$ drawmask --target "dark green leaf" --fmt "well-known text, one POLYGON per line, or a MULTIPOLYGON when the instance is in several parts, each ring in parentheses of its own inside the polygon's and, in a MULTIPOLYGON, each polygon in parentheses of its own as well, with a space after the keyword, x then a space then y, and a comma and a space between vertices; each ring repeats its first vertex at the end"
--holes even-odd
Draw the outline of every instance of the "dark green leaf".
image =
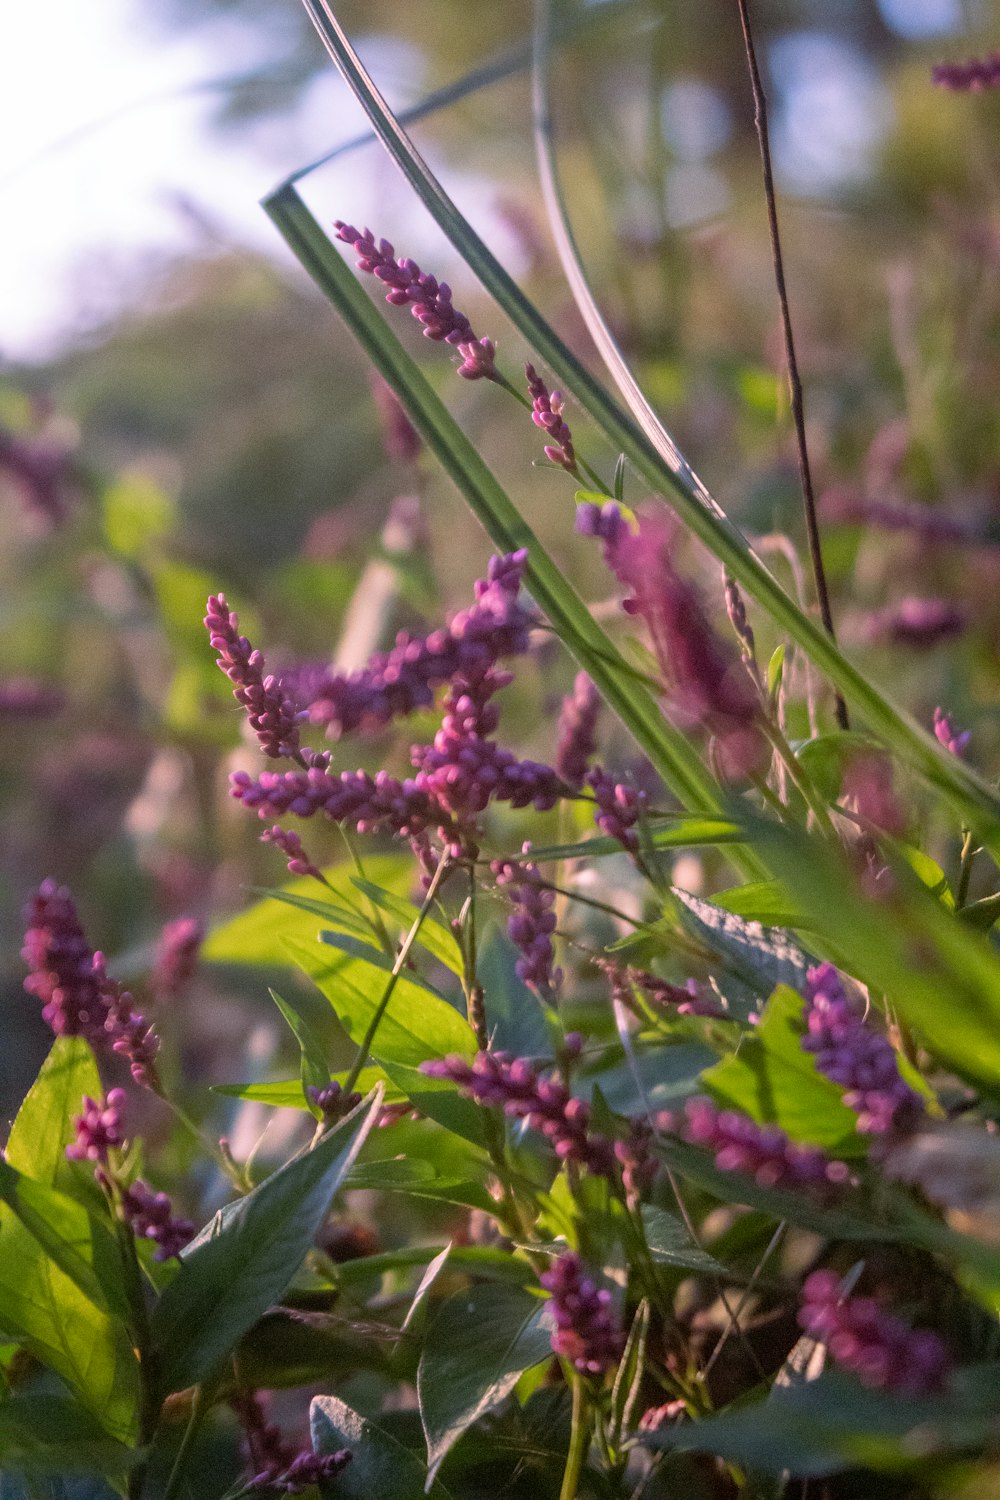
POLYGON ((416 1381, 427 1445, 429 1473, 433 1475, 452 1445, 473 1423, 502 1402, 511 1392, 522 1372, 552 1355, 544 1302, 512 1287, 479 1284, 447 1299, 428 1328, 416 1381))
POLYGON ((761 998, 766 998, 779 983, 798 990, 803 990, 811 960, 782 929, 762 926, 759 922, 749 921, 725 911, 716 905, 675 888, 673 894, 682 905, 684 925, 712 951, 718 954, 746 984, 752 987, 761 998))
POLYGON ((375 1093, 309 1149, 278 1170, 228 1211, 215 1234, 200 1236, 184 1254, 181 1270, 164 1292, 153 1318, 154 1343, 158 1352, 160 1385, 164 1394, 198 1383, 210 1375, 245 1333, 290 1284, 330 1206, 331 1199, 349 1171, 381 1107, 381 1094, 375 1093))
POLYGON ((449 1494, 439 1480, 431 1480, 424 1462, 388 1434, 335 1397, 321 1396, 314 1399, 310 1408, 310 1421, 314 1450, 320 1453, 333 1453, 345 1447, 353 1454, 350 1464, 321 1494, 331 1500, 426 1500, 449 1500, 449 1494))
POLYGON ((0 1466, 34 1477, 94 1474, 119 1482, 141 1458, 142 1453, 109 1438, 95 1418, 68 1395, 19 1391, 0 1405, 0 1466))
POLYGON ((664 1210, 653 1205, 644 1205, 641 1211, 646 1241, 654 1261, 679 1268, 714 1275, 725 1274, 725 1268, 713 1257, 694 1243, 685 1225, 678 1219, 664 1210))

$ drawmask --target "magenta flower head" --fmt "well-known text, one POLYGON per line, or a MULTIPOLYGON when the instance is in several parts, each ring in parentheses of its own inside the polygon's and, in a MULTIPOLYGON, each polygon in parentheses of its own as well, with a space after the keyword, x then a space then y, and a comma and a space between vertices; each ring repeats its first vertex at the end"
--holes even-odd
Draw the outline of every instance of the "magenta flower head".
POLYGON ((569 1361, 578 1372, 586 1376, 601 1377, 619 1361, 625 1340, 612 1309, 613 1298, 610 1289, 599 1287, 596 1281, 586 1273, 582 1260, 575 1252, 570 1251, 558 1257, 550 1270, 539 1276, 540 1283, 551 1295, 556 1331, 551 1335, 553 1352, 569 1361))
POLYGON ((770 753, 760 725, 758 696, 735 650, 715 633, 696 587, 677 573, 670 557, 676 531, 663 518, 643 516, 636 532, 626 527, 607 549, 609 563, 621 583, 632 592, 624 604, 625 611, 644 620, 663 677, 664 689, 680 719, 701 727, 716 740, 716 762, 721 774, 734 781, 766 769, 770 753))
POLYGON ((238 615, 229 611, 225 596, 220 594, 209 598, 205 623, 210 635, 210 644, 219 654, 218 665, 234 684, 234 698, 246 709, 249 722, 266 755, 272 758, 299 755, 299 715, 274 675, 266 675, 264 658, 239 631, 238 615))
POLYGON ((963 634, 968 622, 966 612, 946 599, 911 595, 903 598, 896 603, 871 615, 867 622, 867 633, 870 640, 921 650, 927 650, 963 634))
POLYGON ((115 1051, 129 1060, 134 1080, 153 1089, 159 1088, 154 1061, 159 1044, 155 1031, 135 1008, 133 997, 107 974, 102 954, 93 952, 85 938, 70 891, 47 879, 33 896, 26 911, 26 929, 22 955, 31 971, 24 982, 24 988, 43 1002, 42 1017, 56 1035, 82 1036, 98 1051, 115 1051))
POLYGON ((334 226, 337 238, 353 246, 358 256, 357 268, 374 276, 389 288, 385 300, 395 306, 410 306, 412 315, 422 323, 424 336, 435 341, 444 341, 458 348, 464 360, 460 373, 469 379, 496 378, 493 346, 489 340, 478 338, 465 314, 454 308, 450 286, 423 272, 418 264, 410 258, 395 258, 394 246, 385 239, 376 240, 370 228, 362 231, 339 220, 334 226))
POLYGON ((174 1217, 170 1198, 164 1193, 153 1190, 142 1179, 138 1179, 123 1192, 122 1205, 126 1220, 136 1237, 150 1239, 156 1246, 154 1260, 163 1261, 178 1256, 194 1237, 196 1228, 191 1220, 174 1217))
POLYGON ((605 544, 605 557, 608 558, 610 552, 629 529, 620 507, 615 501, 609 499, 602 506, 592 502, 581 502, 577 507, 575 522, 575 529, 579 534, 596 538, 605 544))
POLYGON ((66 1147, 66 1157, 75 1160, 88 1161, 107 1166, 109 1150, 121 1148, 124 1141, 124 1121, 123 1114, 126 1097, 122 1089, 112 1089, 102 1100, 96 1100, 86 1095, 83 1100, 83 1113, 73 1120, 77 1140, 66 1147))
POLYGON ((719 1111, 707 1098, 697 1097, 686 1101, 684 1115, 679 1121, 667 1113, 656 1120, 660 1129, 673 1131, 691 1144, 705 1147, 713 1153, 716 1167, 723 1171, 736 1171, 748 1174, 762 1187, 808 1187, 824 1192, 849 1181, 850 1173, 845 1163, 831 1160, 819 1148, 795 1144, 779 1127, 758 1124, 748 1116, 733 1110, 719 1111))
POLYGON ((817 1270, 804 1283, 798 1319, 803 1330, 826 1345, 834 1361, 853 1374, 868 1388, 896 1390, 911 1395, 928 1394, 941 1389, 950 1367, 949 1356, 940 1336, 928 1330, 913 1331, 899 1319, 885 1311, 872 1297, 842 1297, 839 1277, 831 1270, 817 1270))
POLYGON ((297 876, 311 876, 323 882, 324 878, 321 871, 309 857, 297 832, 283 829, 280 825, 275 825, 260 835, 261 842, 270 844, 277 848, 286 856, 288 872, 297 876))
POLYGON ((538 867, 530 861, 520 862, 497 860, 490 866, 498 886, 506 889, 515 907, 508 921, 508 933, 521 955, 515 966, 518 976, 544 999, 551 999, 562 980, 562 971, 554 967, 552 936, 556 926, 555 893, 542 885, 538 867))
POLYGON ((971 739, 971 730, 959 731, 952 718, 939 707, 934 709, 933 724, 934 733, 939 742, 952 754, 963 759, 971 739))
POLYGON ((633 854, 639 851, 639 839, 635 829, 641 818, 646 804, 645 793, 617 782, 599 765, 587 774, 586 783, 592 790, 596 804, 595 821, 603 833, 617 840, 625 850, 633 854))
POLYGON ((807 977, 805 1018, 808 1031, 802 1042, 803 1048, 814 1055, 818 1070, 844 1089, 844 1102, 858 1114, 857 1128, 860 1133, 884 1135, 914 1129, 924 1113, 923 1101, 901 1076, 895 1051, 885 1037, 871 1027, 851 1006, 836 969, 828 962, 810 970, 807 977))

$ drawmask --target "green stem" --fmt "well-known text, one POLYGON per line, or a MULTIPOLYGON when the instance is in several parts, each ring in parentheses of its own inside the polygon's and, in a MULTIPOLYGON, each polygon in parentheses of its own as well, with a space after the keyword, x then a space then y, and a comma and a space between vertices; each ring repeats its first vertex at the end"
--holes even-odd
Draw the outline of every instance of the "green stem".
POLYGON ((957 911, 961 910, 967 902, 973 866, 976 856, 979 851, 975 843, 973 830, 967 827, 964 831, 964 840, 961 853, 958 883, 955 906, 957 911))
POLYGON ((363 1068, 368 1060, 371 1046, 411 950, 417 939, 424 921, 430 910, 442 881, 450 866, 450 858, 447 852, 442 857, 429 886, 420 909, 397 955, 388 981, 358 1050, 354 1061, 343 1086, 344 1095, 351 1093, 363 1068))
POLYGON ((560 1492, 559 1500, 576 1500, 584 1461, 590 1445, 591 1435, 591 1410, 583 1379, 575 1371, 572 1376, 572 1420, 570 1444, 560 1492))

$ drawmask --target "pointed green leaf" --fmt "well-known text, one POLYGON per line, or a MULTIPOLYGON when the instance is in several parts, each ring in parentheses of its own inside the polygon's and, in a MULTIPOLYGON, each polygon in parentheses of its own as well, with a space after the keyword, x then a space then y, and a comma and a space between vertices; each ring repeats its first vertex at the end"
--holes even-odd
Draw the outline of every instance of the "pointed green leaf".
POLYGON ((154 1313, 152 1328, 161 1390, 165 1394, 200 1382, 210 1375, 267 1308, 281 1297, 296 1273, 330 1207, 331 1200, 353 1164, 382 1106, 381 1091, 376 1092, 315 1144, 274 1173, 223 1216, 217 1233, 201 1236, 184 1253, 181 1270, 166 1289, 154 1313))
POLYGON ((58 1037, 54 1043, 33 1084, 18 1110, 4 1154, 8 1163, 20 1172, 40 1182, 72 1191, 74 1170, 65 1155, 65 1147, 77 1138, 72 1119, 80 1114, 84 1095, 98 1099, 102 1092, 101 1082, 92 1050, 86 1041, 78 1037, 58 1037))
POLYGON ((421 1459, 376 1425, 333 1396, 321 1396, 314 1399, 310 1408, 310 1422, 314 1451, 327 1455, 346 1448, 353 1454, 351 1461, 329 1486, 320 1486, 325 1500, 371 1500, 449 1500, 449 1493, 439 1480, 431 1480, 421 1459))
POLYGON ((327 1050, 311 1026, 306 1014, 309 1001, 299 1004, 302 996, 297 996, 295 1005, 287 1002, 274 990, 270 988, 269 993, 298 1041, 301 1055, 301 1087, 304 1097, 307 1087, 322 1088, 330 1082, 330 1072, 327 1050))
MULTIPOLYGON (((417 939, 419 944, 460 978, 464 972, 462 953, 454 933, 431 916, 426 916, 422 924, 417 939)), ((378 907, 395 918, 404 932, 410 929, 418 914, 418 907, 391 892, 387 891, 367 880, 355 876, 351 883, 366 895, 378 907)))
POLYGON ((434 1475, 451 1446, 474 1422, 501 1403, 512 1392, 522 1372, 552 1356, 546 1303, 514 1288, 491 1284, 474 1286, 447 1299, 427 1330, 417 1378, 418 1397, 427 1444, 429 1474, 434 1475))
POLYGON ((725 1274, 725 1268, 712 1256, 697 1246, 682 1221, 666 1211, 654 1205, 644 1205, 641 1210, 645 1238, 654 1261, 669 1266, 712 1275, 725 1274))

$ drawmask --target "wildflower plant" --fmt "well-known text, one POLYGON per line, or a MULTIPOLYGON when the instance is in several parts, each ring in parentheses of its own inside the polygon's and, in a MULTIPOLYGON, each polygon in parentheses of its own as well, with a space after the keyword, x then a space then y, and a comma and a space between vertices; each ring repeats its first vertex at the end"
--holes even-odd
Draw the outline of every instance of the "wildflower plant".
MULTIPOLYGON (((534 60, 539 155, 557 241, 622 404, 578 361, 461 216, 384 103, 326 4, 306 2, 324 43, 418 195, 528 345, 529 360, 475 329, 446 284, 366 226, 319 224, 290 180, 265 202, 272 219, 371 360, 405 463, 439 462, 484 528, 480 577, 457 610, 435 604, 355 666, 292 660, 250 618, 237 584, 207 597, 203 650, 233 686, 226 826, 291 877, 224 922, 174 915, 147 949, 111 962, 92 947, 73 894, 48 878, 28 898, 24 927, 25 998, 54 1036, 50 1053, 14 1121, 0 1168, 0 1325, 4 1332, 0 1464, 33 1485, 85 1474, 96 1496, 300 1494, 468 1500, 495 1491, 546 1497, 806 1496, 872 1492, 944 1497, 997 1474, 1000 963, 990 934, 999 915, 1000 801, 959 711, 927 708, 921 725, 895 706, 837 644, 806 453, 799 453, 820 620, 785 589, 699 480, 647 401, 596 308, 562 208, 545 105, 552 46, 541 2, 534 60), (202 1003, 213 963, 285 975, 272 996, 298 1054, 295 1077, 227 1079, 194 1099, 184 1077, 184 1017, 202 1003), (554 490, 551 557, 422 368, 447 361, 485 403, 515 403, 526 466, 543 455, 554 490), (521 753, 516 702, 539 690, 540 662, 560 684, 521 753), (602 609, 583 602, 562 560, 580 555, 601 575, 602 609), (408 308, 428 341, 415 360, 395 319, 408 308), (286 1133, 248 1142, 245 1125, 272 1111, 286 1133), (713 558, 700 577, 689 532, 713 558)), ((965 626, 950 602, 911 598, 881 612, 868 636, 927 650, 965 626)), ((797 432, 805 433, 760 97, 761 145, 797 432)), ((993 60, 937 72, 949 91, 985 92, 993 60)), ((754 90, 760 91, 746 5, 740 5, 754 90)))

